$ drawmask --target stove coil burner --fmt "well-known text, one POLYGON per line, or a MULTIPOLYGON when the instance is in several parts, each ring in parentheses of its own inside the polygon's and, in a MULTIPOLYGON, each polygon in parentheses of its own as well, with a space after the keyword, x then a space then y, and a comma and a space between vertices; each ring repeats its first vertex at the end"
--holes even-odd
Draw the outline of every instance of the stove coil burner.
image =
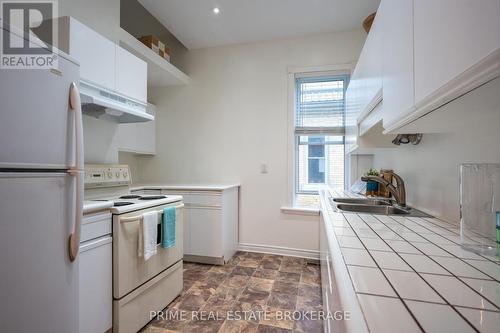
POLYGON ((121 199, 137 199, 142 197, 139 195, 125 195, 118 198, 121 199))
POLYGON ((114 207, 119 207, 124 206, 131 205, 134 203, 130 202, 114 202, 114 207))
POLYGON ((167 197, 163 195, 156 195, 158 196, 151 195, 149 196, 143 196, 138 199, 141 200, 154 200, 163 199, 167 197))

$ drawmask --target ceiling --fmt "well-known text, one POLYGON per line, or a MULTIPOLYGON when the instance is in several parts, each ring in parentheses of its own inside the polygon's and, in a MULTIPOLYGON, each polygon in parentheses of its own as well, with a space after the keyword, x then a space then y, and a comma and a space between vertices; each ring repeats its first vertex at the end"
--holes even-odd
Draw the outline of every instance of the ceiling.
POLYGON ((141 4, 189 49, 193 49, 240 43, 248 43, 282 38, 286 38, 328 32, 349 30, 361 27, 363 19, 377 9, 380 0, 138 0, 141 4), (218 16, 212 12, 216 6, 221 10, 218 16))

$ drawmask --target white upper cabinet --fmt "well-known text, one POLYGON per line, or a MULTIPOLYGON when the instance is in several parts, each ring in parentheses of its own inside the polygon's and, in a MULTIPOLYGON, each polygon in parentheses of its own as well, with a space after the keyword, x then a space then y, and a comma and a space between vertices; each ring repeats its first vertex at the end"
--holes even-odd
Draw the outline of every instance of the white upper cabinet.
POLYGON ((357 145, 358 127, 358 123, 366 117, 382 99, 382 69, 381 22, 378 11, 366 40, 354 71, 350 79, 349 85, 346 92, 346 143, 348 147, 346 151, 348 152, 357 145))
POLYGON ((417 105, 464 72, 482 61, 500 47, 500 0, 415 0, 414 5, 415 82, 415 104, 417 105))
MULTIPOLYGON (((118 145, 118 149, 122 151, 145 155, 156 155, 156 123, 154 119, 152 121, 136 123, 129 123, 119 124, 117 137, 118 145)), ((152 104, 148 104, 147 113, 155 117, 156 119, 156 107, 152 104)))
POLYGON ((382 28, 383 70, 383 98, 384 102, 383 119, 384 128, 386 128, 400 119, 412 112, 414 104, 413 45, 413 0, 383 0, 379 11, 383 13, 382 28))
POLYGON ((359 85, 361 89, 359 92, 359 106, 360 108, 358 118, 366 116, 380 101, 382 97, 382 48, 381 41, 382 39, 379 12, 377 14, 367 38, 356 67, 356 72, 353 76, 355 81, 361 81, 359 85))
POLYGON ((358 133, 357 118, 359 114, 361 109, 358 95, 362 89, 362 81, 356 79, 357 73, 356 67, 351 78, 346 92, 345 127, 345 151, 348 155, 352 150, 356 148, 357 142, 358 133))
POLYGON ((382 90, 382 58, 381 39, 382 39, 379 13, 377 13, 370 31, 367 37, 349 84, 346 94, 346 98, 352 102, 353 112, 356 117, 364 117, 380 102, 382 90))
POLYGON ((63 17, 59 19, 59 48, 77 60, 80 65, 80 77, 85 81, 112 90, 115 88, 115 44, 88 27, 71 17, 63 17))
POLYGON ((381 9, 383 13, 383 98, 384 102, 383 125, 386 132, 395 132, 402 127, 435 110, 454 99, 476 88, 500 75, 500 0, 382 0, 381 9))
POLYGON ((147 101, 147 63, 137 57, 126 50, 117 45, 116 46, 116 90, 122 94, 135 99, 141 102, 147 101))
MULTIPOLYGON (((56 46, 61 50, 67 53, 80 63, 80 74, 81 80, 92 85, 114 92, 142 103, 147 103, 147 63, 121 47, 75 19, 71 17, 65 16, 57 19, 59 25, 58 30, 59 37, 56 46)), ((34 30, 42 40, 48 32, 43 30, 34 30)))
MULTIPOLYGON (((136 152, 139 153, 148 154, 152 155, 156 154, 156 121, 152 121, 139 123, 136 124, 137 133, 136 140, 136 152)), ((153 115, 156 119, 156 108, 153 104, 148 104, 148 108, 147 113, 153 115)))

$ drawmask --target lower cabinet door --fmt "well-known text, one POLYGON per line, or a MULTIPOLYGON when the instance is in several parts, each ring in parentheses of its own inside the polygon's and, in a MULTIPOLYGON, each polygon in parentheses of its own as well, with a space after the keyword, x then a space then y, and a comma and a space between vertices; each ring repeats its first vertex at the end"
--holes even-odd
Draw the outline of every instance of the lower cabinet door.
POLYGON ((105 332, 112 327, 112 302, 113 298, 112 291, 112 236, 106 236, 100 238, 82 243, 80 247, 79 262, 79 333, 86 333, 105 332))
POLYGON ((183 221, 184 228, 183 235, 183 253, 184 255, 189 254, 187 255, 192 254, 191 247, 191 209, 188 208, 185 203, 183 221))
POLYGON ((211 207, 191 206, 186 208, 189 217, 190 231, 190 253, 185 253, 188 254, 201 256, 218 257, 223 257, 222 230, 222 209, 215 207, 211 207))

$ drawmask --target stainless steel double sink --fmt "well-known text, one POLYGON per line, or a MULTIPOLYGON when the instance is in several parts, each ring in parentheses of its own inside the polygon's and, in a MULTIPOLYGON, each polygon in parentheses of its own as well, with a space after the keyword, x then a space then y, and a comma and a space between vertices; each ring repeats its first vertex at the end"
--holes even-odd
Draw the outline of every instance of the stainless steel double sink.
POLYGON ((395 206, 395 200, 375 198, 331 198, 331 203, 334 210, 339 211, 362 213, 380 215, 399 215, 415 217, 432 217, 429 215, 416 209, 409 207, 404 207, 395 206))

